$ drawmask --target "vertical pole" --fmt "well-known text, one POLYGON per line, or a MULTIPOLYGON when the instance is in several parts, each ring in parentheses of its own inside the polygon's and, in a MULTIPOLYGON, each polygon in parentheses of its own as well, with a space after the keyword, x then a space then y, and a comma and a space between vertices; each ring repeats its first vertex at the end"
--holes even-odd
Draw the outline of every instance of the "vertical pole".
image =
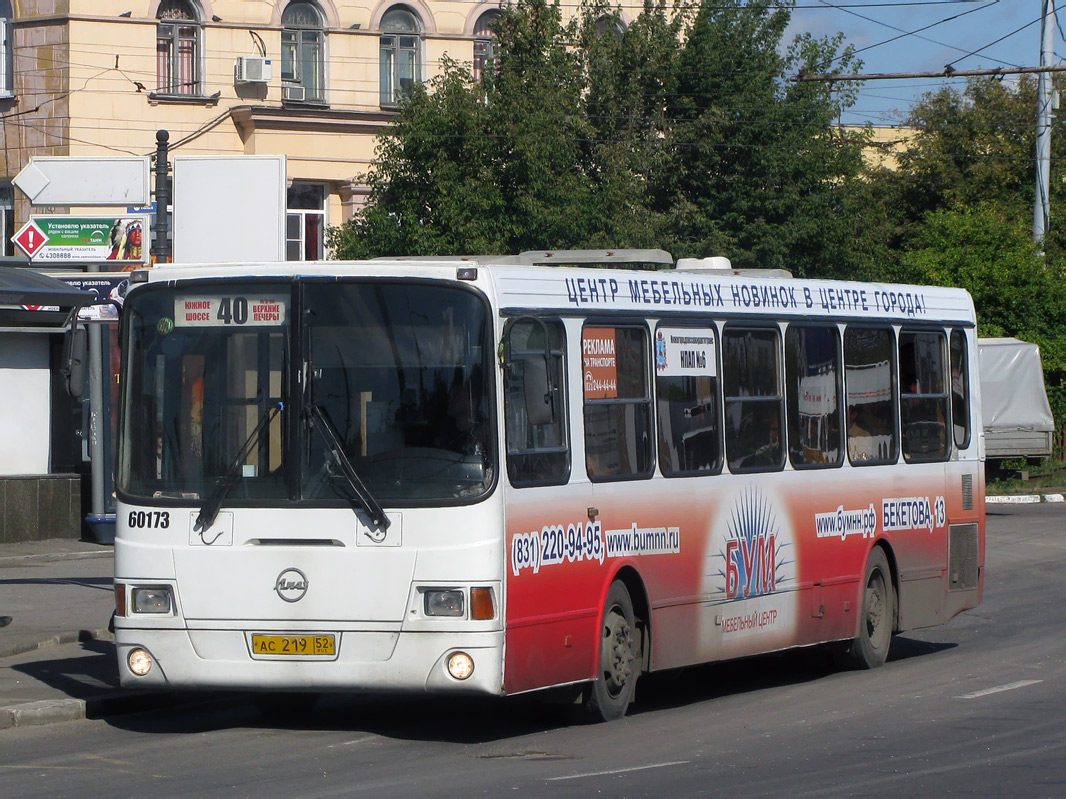
MULTIPOLYGON (((1036 193, 1034 205, 1033 237, 1035 242, 1041 243, 1047 230, 1050 216, 1049 194, 1050 184, 1050 162, 1053 82, 1051 72, 1041 72, 1039 76, 1036 142, 1036 193)), ((1041 52, 1040 63, 1041 67, 1053 66, 1054 56, 1055 7, 1054 0, 1042 0, 1041 37, 1041 52)))
POLYGON ((156 135, 157 145, 155 160, 155 198, 156 202, 155 225, 155 234, 151 253, 153 263, 168 263, 171 259, 170 246, 168 242, 168 232, 169 226, 167 209, 171 202, 169 176, 168 147, 169 133, 165 130, 159 130, 156 135))
MULTIPOLYGON (((87 324, 86 329, 89 348, 88 368, 89 386, 89 447, 91 486, 91 500, 90 505, 91 519, 98 522, 103 520, 106 513, 105 445, 104 440, 106 420, 104 414, 104 405, 103 392, 107 384, 103 377, 104 366, 102 340, 103 331, 101 324, 87 324)), ((100 272, 100 264, 90 264, 89 272, 100 272)))

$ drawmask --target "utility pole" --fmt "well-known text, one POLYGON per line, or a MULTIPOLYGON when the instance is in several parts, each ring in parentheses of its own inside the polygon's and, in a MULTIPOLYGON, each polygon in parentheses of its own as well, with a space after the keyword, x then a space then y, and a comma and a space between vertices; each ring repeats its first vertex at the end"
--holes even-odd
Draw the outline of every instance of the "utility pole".
POLYGON ((171 259, 170 245, 168 241, 168 222, 167 209, 171 202, 169 175, 168 149, 169 131, 160 129, 156 134, 157 146, 155 160, 155 196, 156 206, 155 221, 156 225, 151 254, 153 263, 168 263, 171 259))
MULTIPOLYGON (((1034 209, 1033 240, 1040 245, 1047 230, 1050 214, 1049 194, 1050 184, 1050 164, 1052 109, 1054 92, 1051 72, 1040 72, 1038 80, 1038 98, 1036 140, 1036 183, 1034 209)), ((1040 63, 1042 68, 1050 67, 1054 59, 1054 33, 1056 25, 1054 0, 1042 0, 1041 35, 1041 50, 1040 63)))

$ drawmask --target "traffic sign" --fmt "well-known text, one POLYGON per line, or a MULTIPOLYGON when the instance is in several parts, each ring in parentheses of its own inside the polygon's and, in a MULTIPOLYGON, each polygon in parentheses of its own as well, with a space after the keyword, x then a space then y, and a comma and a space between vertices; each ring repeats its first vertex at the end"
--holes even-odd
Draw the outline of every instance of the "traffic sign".
POLYGON ((144 206, 150 201, 149 184, 150 161, 148 157, 85 157, 60 156, 56 157, 33 157, 11 182, 25 193, 33 205, 124 206, 144 206))
POLYGON ((16 244, 32 259, 48 242, 48 238, 32 218, 19 231, 16 235, 12 237, 12 241, 16 244))

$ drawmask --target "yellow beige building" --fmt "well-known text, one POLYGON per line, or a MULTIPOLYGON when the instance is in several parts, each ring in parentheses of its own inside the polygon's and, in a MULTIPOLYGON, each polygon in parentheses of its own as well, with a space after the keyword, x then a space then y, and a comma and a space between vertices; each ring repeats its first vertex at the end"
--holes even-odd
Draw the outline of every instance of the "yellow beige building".
MULTIPOLYGON (((3 121, 0 155, 0 212, 3 216, 5 254, 11 255, 10 235, 32 214, 67 213, 67 208, 32 207, 10 181, 35 156, 149 155, 155 151, 157 129, 167 129, 173 155, 286 155, 289 183, 286 251, 290 260, 322 257, 324 226, 342 224, 361 203, 366 191, 360 180, 374 158, 376 134, 389 124, 404 93, 415 82, 430 79, 446 55, 469 66, 476 75, 493 56, 489 25, 500 13, 501 3, 474 0, 45 0, 0 0, 0 117, 3 121)), ((630 0, 616 11, 619 24, 631 23, 642 5, 630 0)), ((577 11, 577 2, 561 4, 566 14, 577 11)))

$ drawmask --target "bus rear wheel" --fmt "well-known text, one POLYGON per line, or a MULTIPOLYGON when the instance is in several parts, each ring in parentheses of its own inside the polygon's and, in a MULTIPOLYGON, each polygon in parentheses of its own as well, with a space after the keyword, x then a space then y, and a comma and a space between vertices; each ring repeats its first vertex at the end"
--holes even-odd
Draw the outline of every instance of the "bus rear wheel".
POLYGON ((858 634, 852 643, 846 658, 850 666, 861 669, 872 669, 880 666, 886 661, 893 631, 895 616, 895 597, 889 564, 884 551, 879 547, 874 547, 867 562, 865 585, 861 615, 859 622, 858 634))
POLYGON ((623 582, 615 581, 609 589, 605 603, 600 634, 599 668, 597 678, 590 686, 585 707, 591 720, 610 721, 624 716, 633 697, 639 670, 637 654, 637 629, 632 600, 623 582))

